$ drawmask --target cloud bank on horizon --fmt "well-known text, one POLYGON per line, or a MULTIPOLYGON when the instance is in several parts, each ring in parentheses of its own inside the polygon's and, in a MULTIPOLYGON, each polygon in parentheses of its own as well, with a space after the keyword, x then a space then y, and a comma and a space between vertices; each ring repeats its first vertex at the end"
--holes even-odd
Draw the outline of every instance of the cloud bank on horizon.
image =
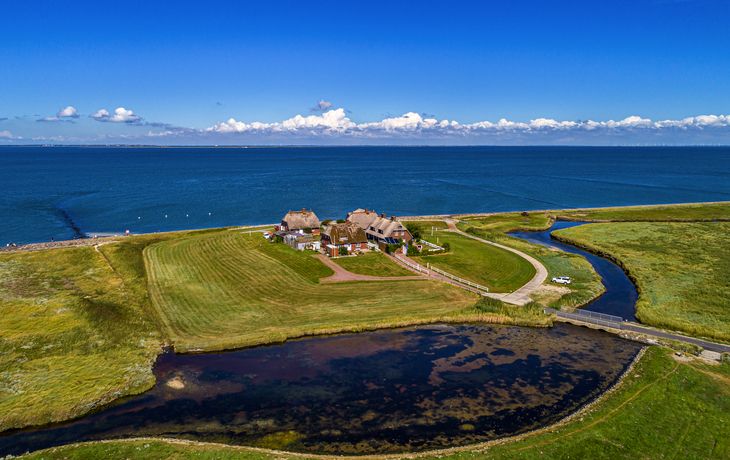
MULTIPOLYGON (((322 113, 308 116, 298 115, 281 122, 244 122, 231 118, 204 129, 178 127, 167 123, 147 122, 131 110, 119 107, 112 114, 103 108, 87 116, 95 121, 139 127, 151 128, 147 133, 112 134, 100 133, 94 138, 58 135, 51 137, 13 136, 7 129, 0 134, 0 140, 8 142, 14 140, 86 143, 113 142, 125 143, 220 144, 338 144, 399 143, 472 145, 503 144, 537 144, 610 145, 620 143, 643 142, 687 144, 709 139, 714 143, 730 144, 730 115, 703 115, 675 120, 654 121, 637 116, 631 116, 618 121, 559 121, 547 118, 539 118, 524 122, 509 121, 503 118, 497 122, 484 121, 466 124, 412 112, 396 117, 389 117, 377 122, 354 123, 343 108, 334 109, 331 102, 320 100, 312 110, 322 113)), ((76 120, 81 116, 73 106, 67 106, 52 117, 36 121, 61 121, 65 118, 76 120)))
POLYGON ((684 132, 695 130, 719 129, 724 134, 730 134, 730 115, 705 115, 675 120, 654 121, 636 116, 631 116, 619 121, 612 120, 601 122, 591 121, 557 121, 552 119, 540 118, 532 120, 528 123, 510 121, 502 119, 495 123, 488 121, 464 124, 454 121, 426 118, 415 112, 410 112, 398 117, 386 118, 379 122, 355 124, 346 115, 343 108, 325 112, 321 115, 312 115, 305 117, 298 115, 280 123, 240 122, 232 118, 225 122, 218 122, 213 126, 205 129, 205 133, 216 133, 242 137, 255 134, 260 135, 306 137, 312 136, 342 138, 418 138, 426 140, 440 138, 458 137, 478 139, 491 136, 498 138, 503 135, 538 136, 542 134, 569 134, 574 133, 609 134, 618 134, 632 132, 684 132))

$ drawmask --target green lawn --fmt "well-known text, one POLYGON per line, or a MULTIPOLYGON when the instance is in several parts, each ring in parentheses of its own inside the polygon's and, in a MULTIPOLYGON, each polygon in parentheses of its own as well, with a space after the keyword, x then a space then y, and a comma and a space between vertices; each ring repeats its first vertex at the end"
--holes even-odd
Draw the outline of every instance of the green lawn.
POLYGON ((334 262, 350 272, 362 275, 387 277, 410 276, 414 275, 414 273, 404 268, 390 259, 382 253, 370 252, 356 257, 346 257, 333 259, 334 262))
POLYGON ((569 210, 551 211, 552 215, 571 220, 590 221, 703 221, 730 220, 730 202, 719 203, 671 205, 607 208, 584 210, 569 210))
POLYGON ((534 300, 544 305, 559 309, 563 307, 573 308, 581 306, 601 295, 605 290, 600 277, 587 260, 583 256, 549 249, 541 245, 530 243, 524 240, 501 233, 495 232, 493 228, 512 228, 509 220, 503 224, 490 219, 488 227, 470 226, 466 229, 467 233, 484 239, 493 240, 497 243, 519 250, 533 257, 542 263, 548 269, 548 277, 541 287, 529 296, 534 300), (557 286, 550 282, 551 278, 557 276, 569 276, 573 282, 568 286, 557 286))
POLYGON ((432 321, 467 310, 473 311, 476 295, 446 284, 428 280, 318 284, 318 280, 333 274, 332 270, 308 253, 294 250, 283 244, 268 244, 258 235, 251 236, 234 231, 160 242, 144 250, 152 300, 166 335, 178 351, 195 349, 218 350, 282 341, 288 338, 330 332, 363 330, 402 324, 432 321))
POLYGON ((158 329, 135 298, 134 294, 112 270, 103 256, 91 246, 24 253, 0 254, 0 430, 49 423, 83 415, 96 406, 125 395, 140 393, 155 384, 151 369, 155 358, 161 351, 161 338, 158 329))
POLYGON ((426 232, 430 233, 432 226, 434 230, 447 229, 448 225, 443 221, 439 220, 433 221, 421 221, 409 220, 402 222, 408 226, 413 223, 420 227, 423 231, 425 235, 426 232))
POLYGON ((730 223, 619 223, 593 224, 556 231, 554 235, 597 252, 609 253, 626 269, 641 292, 636 307, 636 317, 646 324, 685 332, 694 335, 730 341, 730 223))
POLYGON ((535 268, 525 259, 509 251, 451 232, 441 231, 425 237, 426 241, 441 245, 448 242, 451 247, 449 252, 440 254, 416 256, 411 258, 424 266, 428 263, 451 274, 488 287, 491 292, 512 292, 530 281, 536 273, 535 268))
MULTIPOLYGON (((696 362, 682 363, 675 361, 668 350, 652 346, 619 387, 586 412, 559 427, 523 436, 513 441, 465 447, 426 454, 409 455, 408 458, 461 460, 560 459, 632 460, 655 459, 730 459, 730 440, 728 426, 730 422, 730 363, 714 366, 696 362)), ((22 457, 31 460, 151 459, 216 459, 220 458, 246 460, 314 458, 306 455, 296 455, 239 447, 160 440, 129 440, 61 447, 30 454, 22 457)))

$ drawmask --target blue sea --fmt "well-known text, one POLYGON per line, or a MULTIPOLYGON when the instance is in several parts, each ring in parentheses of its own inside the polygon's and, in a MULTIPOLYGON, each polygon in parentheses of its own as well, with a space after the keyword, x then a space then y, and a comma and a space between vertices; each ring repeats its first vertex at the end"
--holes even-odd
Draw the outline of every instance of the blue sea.
POLYGON ((528 210, 713 201, 730 201, 730 148, 712 147, 325 147, 220 148, 10 147, 0 147, 0 242, 30 243, 126 232, 138 233, 279 222, 288 210, 312 209, 322 219, 344 217, 348 211, 361 207, 395 216, 528 210))

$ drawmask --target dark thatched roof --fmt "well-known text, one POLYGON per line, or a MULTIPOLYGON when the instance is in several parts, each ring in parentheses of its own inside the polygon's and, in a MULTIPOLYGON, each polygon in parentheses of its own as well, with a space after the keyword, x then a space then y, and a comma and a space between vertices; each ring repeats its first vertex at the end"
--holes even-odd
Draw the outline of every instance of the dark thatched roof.
POLYGON ((367 242, 367 237, 363 229, 358 225, 354 223, 343 223, 339 224, 332 224, 324 230, 324 235, 328 236, 332 244, 336 245, 345 244, 360 243, 367 242))

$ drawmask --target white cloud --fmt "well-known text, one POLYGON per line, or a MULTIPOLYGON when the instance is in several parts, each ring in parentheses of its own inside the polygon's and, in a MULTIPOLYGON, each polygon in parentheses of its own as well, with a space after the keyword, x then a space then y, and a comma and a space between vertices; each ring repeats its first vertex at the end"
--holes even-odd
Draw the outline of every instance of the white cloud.
POLYGON ((101 109, 96 112, 89 115, 89 117, 99 120, 99 119, 108 118, 109 116, 109 112, 103 109, 101 109))
POLYGON ((299 115, 279 123, 239 122, 232 118, 225 122, 219 122, 204 131, 208 133, 266 135, 276 138, 284 136, 302 138, 327 136, 345 138, 471 138, 478 139, 492 136, 496 139, 549 139, 551 135, 563 136, 569 133, 581 133, 585 135, 628 136, 643 134, 648 135, 691 130, 724 129, 730 134, 730 116, 707 115, 676 120, 653 121, 639 116, 631 116, 618 121, 561 121, 545 118, 532 119, 529 123, 509 121, 505 119, 494 122, 486 121, 462 125, 455 121, 426 118, 415 112, 410 112, 398 117, 390 117, 377 122, 356 124, 347 117, 344 109, 340 108, 317 115, 306 116, 299 115))
POLYGON ((5 130, 6 131, 0 131, 0 140, 22 140, 23 138, 24 137, 18 136, 13 136, 9 131, 5 130))
POLYGON ((118 107, 115 111, 112 117, 109 112, 103 109, 101 109, 96 112, 88 116, 98 121, 104 122, 125 123, 130 123, 140 121, 142 118, 133 113, 133 111, 124 109, 123 107, 118 107))
POLYGON ((46 117, 35 121, 42 122, 58 122, 63 121, 59 119, 61 118, 55 117, 46 117))
POLYGON ((60 110, 56 115, 56 117, 60 118, 64 118, 68 117, 77 118, 80 116, 75 108, 71 106, 67 106, 66 108, 60 110))

